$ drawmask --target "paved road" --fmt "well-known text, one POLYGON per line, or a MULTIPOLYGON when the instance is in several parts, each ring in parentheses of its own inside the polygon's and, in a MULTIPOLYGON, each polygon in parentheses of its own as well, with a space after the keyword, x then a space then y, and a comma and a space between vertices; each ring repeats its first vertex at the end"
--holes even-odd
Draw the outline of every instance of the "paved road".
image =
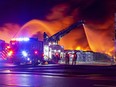
POLYGON ((17 66, 9 64, 2 64, 0 68, 0 87, 116 87, 116 67, 114 66, 87 66, 81 65, 77 66, 61 65, 54 65, 30 66, 17 66))

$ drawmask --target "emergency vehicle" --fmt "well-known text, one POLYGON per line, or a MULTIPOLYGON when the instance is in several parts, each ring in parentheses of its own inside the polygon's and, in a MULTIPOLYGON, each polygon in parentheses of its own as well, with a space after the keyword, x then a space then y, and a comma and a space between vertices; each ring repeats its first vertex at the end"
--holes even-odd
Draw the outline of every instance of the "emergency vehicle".
POLYGON ((43 55, 43 42, 38 40, 37 38, 13 38, 10 42, 10 46, 8 56, 11 61, 16 64, 36 64, 41 61, 42 61, 43 55))
POLYGON ((0 40, 0 59, 1 61, 6 60, 7 60, 7 45, 8 45, 4 40, 0 40))

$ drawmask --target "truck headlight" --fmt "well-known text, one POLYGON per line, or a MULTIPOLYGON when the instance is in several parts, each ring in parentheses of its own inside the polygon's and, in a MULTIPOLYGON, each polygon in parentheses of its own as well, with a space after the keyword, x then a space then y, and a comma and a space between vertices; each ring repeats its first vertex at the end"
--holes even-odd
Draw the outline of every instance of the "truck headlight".
POLYGON ((22 51, 22 55, 25 57, 29 56, 27 55, 29 54, 25 51, 22 51))

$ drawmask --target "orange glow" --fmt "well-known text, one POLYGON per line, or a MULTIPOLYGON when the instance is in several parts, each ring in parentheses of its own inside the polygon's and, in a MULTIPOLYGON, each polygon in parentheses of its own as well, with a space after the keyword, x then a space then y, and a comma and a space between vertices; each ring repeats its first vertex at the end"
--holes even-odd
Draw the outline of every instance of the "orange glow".
POLYGON ((106 52, 107 55, 112 56, 112 54, 108 52, 106 52))
POLYGON ((90 49, 88 48, 82 48, 81 46, 77 46, 75 50, 81 50, 86 51, 90 51, 90 49))
POLYGON ((79 46, 75 49, 78 50, 82 50, 80 46, 79 46))
POLYGON ((9 42, 14 36, 20 28, 21 27, 17 24, 7 23, 8 24, 4 24, 1 28, 0 26, 0 39, 5 40, 8 44, 9 42))

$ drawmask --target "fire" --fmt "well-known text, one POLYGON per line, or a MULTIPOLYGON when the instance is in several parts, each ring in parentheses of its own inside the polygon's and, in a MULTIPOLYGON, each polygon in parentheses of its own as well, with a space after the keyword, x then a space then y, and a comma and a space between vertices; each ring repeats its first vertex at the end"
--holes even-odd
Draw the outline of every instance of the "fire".
POLYGON ((115 57, 115 51, 113 50, 115 50, 114 46, 111 48, 106 52, 105 53, 110 56, 115 57))
POLYGON ((77 50, 81 50, 83 49, 79 46, 75 49, 77 50))
POLYGON ((81 46, 77 46, 75 50, 79 50, 86 51, 90 51, 90 48, 82 48, 81 46))
POLYGON ((112 54, 109 52, 104 53, 112 57, 112 54))

